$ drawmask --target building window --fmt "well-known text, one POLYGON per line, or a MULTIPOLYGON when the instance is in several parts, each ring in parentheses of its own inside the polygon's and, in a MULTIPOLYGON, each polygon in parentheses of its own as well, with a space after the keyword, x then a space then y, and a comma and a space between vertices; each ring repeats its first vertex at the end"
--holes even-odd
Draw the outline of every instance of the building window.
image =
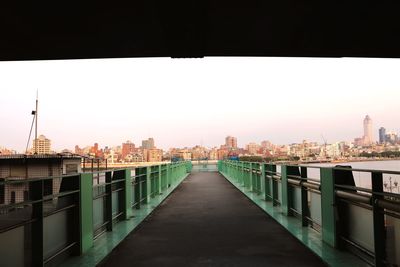
POLYGON ((64 165, 66 166, 66 173, 64 174, 71 174, 78 173, 78 165, 76 164, 68 164, 64 165))
POLYGON ((52 179, 48 179, 43 181, 43 195, 48 196, 46 195, 51 195, 53 192, 53 181, 52 179))
POLYGON ((24 201, 28 201, 29 199, 29 194, 27 190, 24 190, 24 201))
POLYGON ((16 203, 16 195, 15 191, 11 191, 11 196, 10 203, 12 204, 16 203))
MULTIPOLYGON (((0 186, 0 204, 4 204, 5 194, 5 186, 6 185, 2 184, 0 186)), ((5 180, 0 178, 0 182, 4 181, 5 180)))

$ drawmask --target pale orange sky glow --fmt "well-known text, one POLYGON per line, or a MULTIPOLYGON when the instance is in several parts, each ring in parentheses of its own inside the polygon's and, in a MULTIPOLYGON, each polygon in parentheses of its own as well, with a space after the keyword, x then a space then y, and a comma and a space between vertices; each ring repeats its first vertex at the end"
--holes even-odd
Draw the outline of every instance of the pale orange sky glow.
POLYGON ((32 118, 30 113, 34 108, 36 89, 39 89, 39 132, 52 140, 54 150, 71 149, 77 144, 81 146, 91 145, 97 141, 101 147, 118 145, 129 139, 139 146, 142 139, 153 136, 159 148, 192 146, 202 144, 209 147, 222 144, 226 135, 237 136, 240 146, 253 141, 269 140, 278 144, 300 142, 304 139, 322 142, 321 133, 331 142, 344 140, 349 141, 362 135, 362 120, 367 113, 373 119, 375 139, 379 127, 383 126, 388 130, 400 131, 400 81, 399 77, 400 59, 349 59, 291 58, 216 58, 194 59, 142 58, 135 59, 79 60, 60 61, 0 62, 0 145, 22 152, 25 148, 32 118))

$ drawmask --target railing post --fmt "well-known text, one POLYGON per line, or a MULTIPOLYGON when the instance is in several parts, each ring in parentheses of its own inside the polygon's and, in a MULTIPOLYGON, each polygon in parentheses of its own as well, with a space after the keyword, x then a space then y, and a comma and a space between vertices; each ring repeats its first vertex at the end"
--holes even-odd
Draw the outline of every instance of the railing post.
POLYGON ((249 164, 249 189, 252 193, 253 189, 253 164, 251 161, 249 164))
POLYGON ((265 200, 273 200, 271 196, 272 196, 271 183, 272 185, 272 175, 273 165, 271 164, 265 164, 264 171, 264 183, 265 187, 264 196, 265 200), (270 179, 268 178, 269 176, 270 178, 270 179))
POLYGON ((235 162, 235 166, 234 164, 235 168, 235 180, 238 184, 240 180, 240 170, 239 172, 240 167, 240 163, 236 161, 235 162))
POLYGON ((241 177, 240 175, 241 179, 240 183, 243 187, 244 186, 246 185, 245 180, 246 180, 245 177, 245 172, 244 167, 245 169, 245 163, 243 162, 241 162, 241 177))
POLYGON ((82 254, 89 250, 93 245, 93 173, 82 173, 79 177, 79 182, 80 186, 79 195, 80 202, 79 206, 80 218, 80 253, 82 254))
MULTIPOLYGON (((308 226, 308 222, 307 217, 309 212, 308 209, 308 194, 307 189, 303 186, 301 186, 301 208, 302 222, 302 226, 308 226)), ((307 167, 301 167, 300 170, 301 179, 302 177, 304 183, 307 179, 307 167)))
POLYGON ((337 246, 336 220, 335 211, 335 181, 334 172, 333 168, 320 168, 321 195, 321 205, 322 227, 322 237, 323 241, 327 243, 333 247, 337 246))
POLYGON ((161 178, 162 170, 162 165, 158 165, 158 187, 157 191, 158 189, 158 194, 162 194, 162 189, 161 191, 162 185, 162 176, 161 178))
POLYGON ((139 168, 135 168, 134 193, 135 201, 136 205, 136 209, 140 209, 141 203, 142 193, 141 186, 142 182, 141 184, 142 177, 140 176, 141 172, 138 170, 142 170, 139 168))
POLYGON ((125 220, 129 219, 132 215, 132 210, 131 206, 132 200, 132 187, 131 174, 131 170, 129 169, 125 169, 124 172, 124 180, 125 178, 124 187, 124 198, 123 202, 124 204, 123 208, 124 214, 124 218, 125 220))
POLYGON ((282 188, 281 193, 282 191, 281 204, 282 211, 287 217, 290 213, 289 200, 289 193, 288 176, 287 178, 288 172, 288 166, 284 165, 282 165, 281 168, 281 186, 282 188))
POLYGON ((107 231, 112 231, 113 225, 112 220, 113 222, 112 207, 112 171, 109 171, 105 173, 106 177, 105 176, 106 182, 106 195, 107 193, 106 200, 106 206, 105 204, 106 212, 106 221, 108 222, 106 227, 107 231))
POLYGON ((263 199, 266 200, 266 177, 265 175, 266 165, 265 163, 261 163, 261 174, 260 178, 261 188, 261 194, 263 199))
POLYGON ((271 184, 272 188, 272 196, 273 206, 277 206, 278 202, 278 189, 279 183, 273 177, 273 175, 277 175, 276 166, 275 164, 274 168, 272 168, 271 184))
POLYGON ((168 189, 171 185, 170 178, 171 177, 170 172, 170 168, 171 164, 170 163, 166 165, 166 175, 167 187, 168 189))
POLYGON ((30 183, 29 191, 31 199, 38 202, 32 204, 32 218, 35 219, 32 223, 32 266, 44 266, 43 256, 44 258, 44 249, 43 226, 43 180, 39 180, 30 183))
POLYGON ((146 204, 149 203, 150 203, 151 195, 151 186, 152 188, 151 181, 151 168, 152 167, 148 166, 146 168, 146 191, 145 189, 146 195, 146 204))
POLYGON ((383 174, 380 172, 372 172, 371 175, 372 182, 371 180, 373 194, 372 196, 373 218, 374 239, 375 261, 375 266, 385 266, 383 261, 385 258, 386 243, 385 240, 385 222, 383 209, 378 206, 378 200, 383 199, 383 195, 378 195, 379 193, 383 193, 383 174))

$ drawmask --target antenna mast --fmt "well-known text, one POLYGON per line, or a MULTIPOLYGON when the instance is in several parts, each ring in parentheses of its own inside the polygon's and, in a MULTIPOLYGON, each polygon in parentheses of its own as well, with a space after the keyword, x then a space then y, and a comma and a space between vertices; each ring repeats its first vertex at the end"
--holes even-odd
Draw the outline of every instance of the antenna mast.
POLYGON ((36 102, 35 119, 35 149, 34 154, 37 154, 37 139, 38 123, 38 91, 37 89, 36 102))
POLYGON ((35 123, 35 132, 34 149, 34 154, 37 154, 37 120, 38 102, 38 92, 37 90, 36 102, 36 106, 35 110, 32 111, 31 114, 34 115, 33 118, 27 143, 25 152, 26 154, 28 153, 28 149, 31 136, 34 123, 35 123))

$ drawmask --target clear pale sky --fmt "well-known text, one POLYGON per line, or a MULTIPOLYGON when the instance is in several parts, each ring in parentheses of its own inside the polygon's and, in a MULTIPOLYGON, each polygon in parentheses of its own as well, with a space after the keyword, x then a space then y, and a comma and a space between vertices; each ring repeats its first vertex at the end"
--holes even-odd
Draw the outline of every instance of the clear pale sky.
POLYGON ((347 59, 295 58, 215 58, 193 59, 143 58, 136 59, 0 62, 0 145, 24 152, 32 118, 30 112, 34 109, 36 89, 39 89, 39 133, 51 139, 53 148, 59 150, 66 148, 73 149, 75 145, 86 146, 98 142, 101 147, 119 145, 128 139, 139 145, 144 138, 154 137, 157 146, 162 148, 192 146, 199 144, 214 146, 222 144, 226 135, 237 136, 240 147, 251 141, 257 142, 268 140, 278 144, 300 142, 304 139, 322 142, 321 133, 329 142, 348 140, 362 136, 362 121, 367 113, 373 119, 375 139, 379 127, 383 126, 390 130, 400 131, 400 59, 347 59))

